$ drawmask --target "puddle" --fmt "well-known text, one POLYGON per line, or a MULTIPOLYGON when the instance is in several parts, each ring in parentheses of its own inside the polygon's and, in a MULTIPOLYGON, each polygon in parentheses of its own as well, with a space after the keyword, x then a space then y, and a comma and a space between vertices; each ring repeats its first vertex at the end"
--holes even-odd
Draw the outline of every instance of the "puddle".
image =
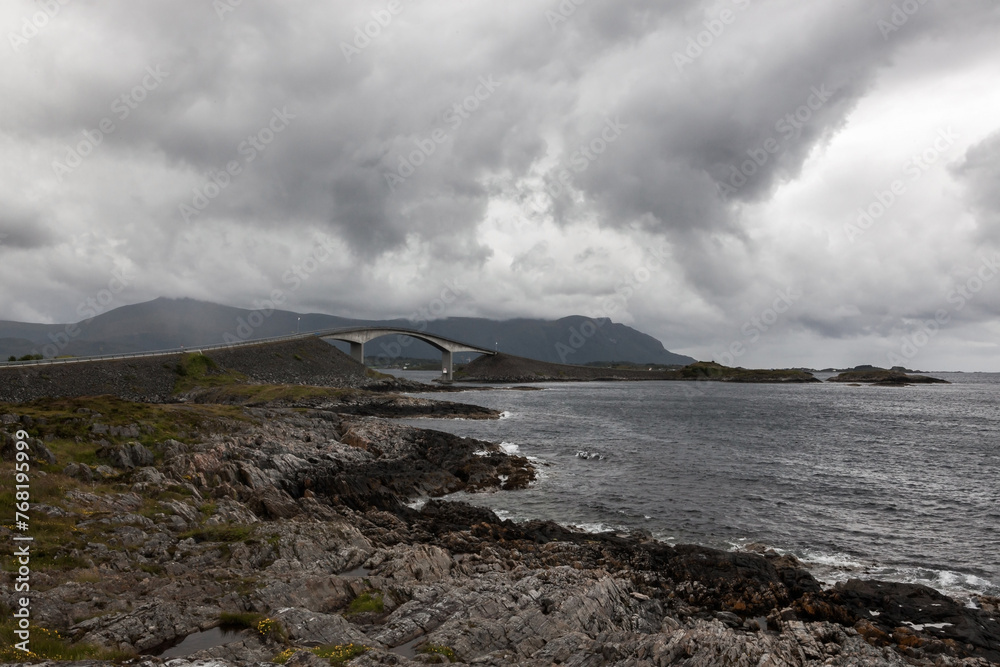
POLYGON ((426 637, 422 635, 410 641, 387 650, 407 658, 415 658, 417 654, 415 646, 427 640, 426 637))
POLYGON ((189 634, 178 643, 158 653, 153 653, 158 657, 166 659, 171 658, 183 657, 199 651, 223 645, 236 640, 236 636, 241 631, 226 631, 218 627, 189 634))
POLYGON ((360 566, 348 571, 340 574, 339 577, 365 577, 369 575, 370 570, 361 566, 360 566))

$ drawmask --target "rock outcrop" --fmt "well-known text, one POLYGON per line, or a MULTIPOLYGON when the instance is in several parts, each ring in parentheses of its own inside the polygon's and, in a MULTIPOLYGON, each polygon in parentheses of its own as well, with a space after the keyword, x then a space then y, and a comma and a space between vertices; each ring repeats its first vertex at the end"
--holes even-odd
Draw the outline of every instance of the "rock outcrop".
MULTIPOLYGON (((417 511, 406 504, 412 497, 522 487, 534 478, 531 463, 492 444, 398 425, 386 420, 307 409, 248 408, 244 420, 187 442, 167 439, 147 447, 104 448, 114 472, 100 489, 66 479, 66 493, 43 508, 50 530, 66 527, 65 537, 38 544, 48 558, 67 565, 33 573, 33 621, 88 645, 149 654, 231 618, 248 618, 240 630, 168 666, 248 665, 286 658, 291 665, 329 664, 322 655, 348 655, 351 665, 407 665, 449 660, 478 665, 873 665, 985 665, 1000 662, 1000 625, 994 601, 974 610, 926 588, 879 582, 851 582, 826 590, 793 558, 772 553, 723 552, 698 546, 670 546, 640 534, 587 534, 544 521, 512 523, 483 508, 431 498, 417 511)), ((12 606, 11 574, 4 572, 0 601, 12 606)), ((160 665, 164 660, 146 655, 135 664, 160 665)), ((0 526, 0 539, 9 539, 9 529, 0 526)))

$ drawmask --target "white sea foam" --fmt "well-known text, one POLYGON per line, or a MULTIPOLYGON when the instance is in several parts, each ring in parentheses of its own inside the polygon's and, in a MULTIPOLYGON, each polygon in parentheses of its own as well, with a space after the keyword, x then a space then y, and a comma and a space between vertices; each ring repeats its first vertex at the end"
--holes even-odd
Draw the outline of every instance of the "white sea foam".
POLYGON ((620 528, 599 522, 591 522, 587 523, 583 523, 573 524, 568 527, 579 530, 586 533, 601 533, 622 530, 620 528))
POLYGON ((499 419, 502 420, 510 418, 513 414, 509 411, 502 411, 500 414, 499 419))
MULTIPOLYGON (((798 555, 794 553, 819 581, 827 585, 833 585, 851 578, 876 579, 926 585, 956 599, 966 601, 969 605, 973 595, 996 595, 1000 588, 997 584, 976 575, 948 570, 939 570, 917 567, 898 567, 883 565, 872 562, 866 563, 848 555, 840 553, 829 554, 807 550, 798 555)), ((778 548, 778 553, 785 553, 778 548)))
POLYGON ((518 445, 510 442, 501 442, 500 445, 501 449, 507 454, 512 455, 520 455, 520 449, 518 445))
POLYGON ((414 500, 406 504, 406 506, 414 510, 419 511, 425 506, 428 501, 428 497, 422 497, 414 500))
POLYGON ((954 625, 950 623, 938 623, 916 624, 903 620, 902 623, 911 627, 917 631, 922 631, 926 628, 935 628, 940 629, 946 627, 954 625))

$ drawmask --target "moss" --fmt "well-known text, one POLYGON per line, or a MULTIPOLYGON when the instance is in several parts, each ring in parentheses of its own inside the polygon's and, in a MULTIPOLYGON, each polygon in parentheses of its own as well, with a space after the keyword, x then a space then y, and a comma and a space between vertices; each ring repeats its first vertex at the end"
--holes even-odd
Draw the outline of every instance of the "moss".
POLYGON ((354 616, 365 613, 373 613, 380 614, 384 612, 384 602, 382 592, 375 590, 363 593, 357 597, 351 602, 345 615, 347 617, 354 616))

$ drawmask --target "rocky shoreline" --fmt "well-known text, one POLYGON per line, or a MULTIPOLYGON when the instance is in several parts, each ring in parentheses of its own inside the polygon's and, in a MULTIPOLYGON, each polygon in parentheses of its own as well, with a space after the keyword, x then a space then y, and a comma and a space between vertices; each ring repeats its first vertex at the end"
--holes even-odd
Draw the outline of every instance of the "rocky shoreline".
MULTIPOLYGON (((292 665, 403 665, 453 661, 479 665, 983 665, 1000 663, 1000 624, 995 600, 982 599, 974 610, 923 586, 856 580, 826 590, 793 558, 771 553, 723 552, 696 546, 670 546, 639 534, 587 534, 539 520, 515 525, 484 509, 436 499, 453 492, 517 492, 536 477, 530 461, 504 453, 498 445, 397 424, 382 417, 338 412, 335 406, 198 404, 139 406, 104 398, 8 406, 2 416, 6 462, 15 427, 30 430, 35 470, 32 523, 39 528, 32 578, 32 622, 90 648, 86 665, 107 664, 112 653, 133 664, 160 665, 165 659, 148 655, 197 632, 237 620, 245 626, 211 646, 168 665, 250 665, 280 661, 292 665), (409 501, 428 499, 418 511, 409 501)), ((406 403, 371 404, 367 412, 407 417, 406 403)), ((0 604, 14 608, 13 574, 5 568, 0 604)), ((8 489, 13 465, 4 462, 4 486, 8 489)), ((417 415, 428 407, 418 401, 408 407, 417 415)), ((12 530, 4 525, 0 538, 9 542, 12 530)))

